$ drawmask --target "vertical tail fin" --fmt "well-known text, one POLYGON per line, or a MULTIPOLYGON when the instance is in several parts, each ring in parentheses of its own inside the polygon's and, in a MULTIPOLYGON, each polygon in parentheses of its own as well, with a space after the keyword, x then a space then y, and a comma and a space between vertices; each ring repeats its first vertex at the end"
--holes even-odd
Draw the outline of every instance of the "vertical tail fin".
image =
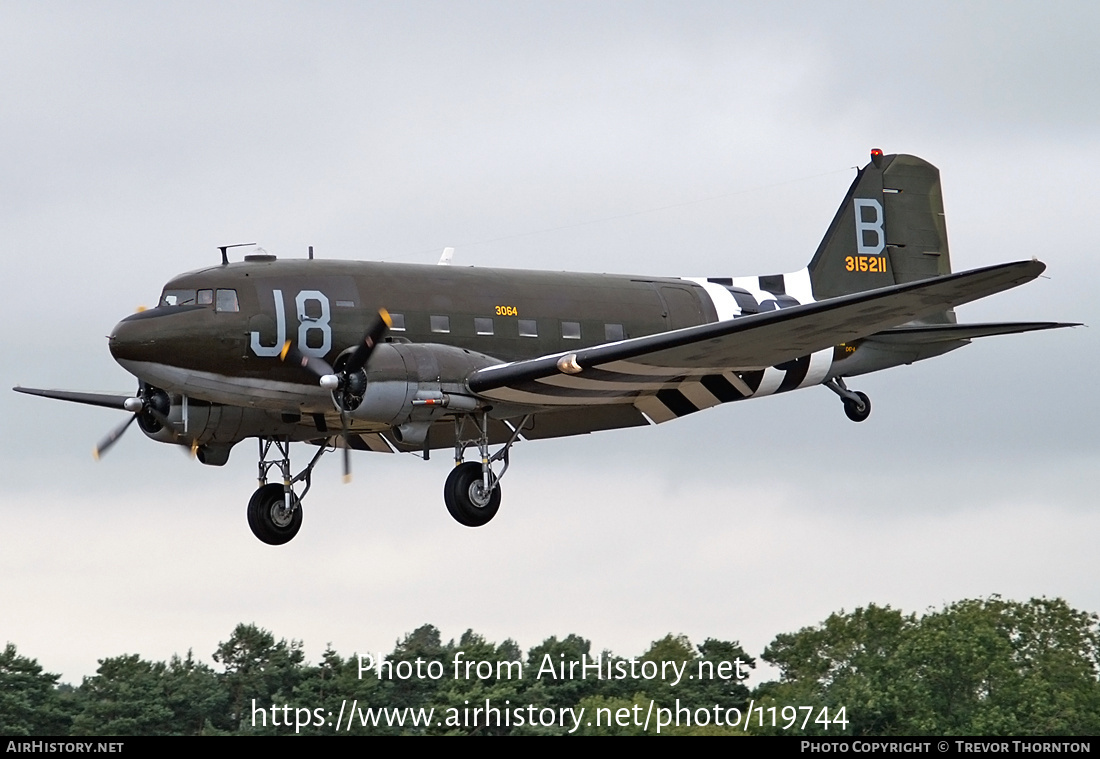
MULTIPOLYGON (((871 163, 860 170, 808 267, 814 296, 816 300, 949 274, 951 270, 946 227, 938 168, 920 158, 902 154, 885 156, 875 149, 871 163)), ((955 322, 954 313, 949 311, 922 321, 955 322)))

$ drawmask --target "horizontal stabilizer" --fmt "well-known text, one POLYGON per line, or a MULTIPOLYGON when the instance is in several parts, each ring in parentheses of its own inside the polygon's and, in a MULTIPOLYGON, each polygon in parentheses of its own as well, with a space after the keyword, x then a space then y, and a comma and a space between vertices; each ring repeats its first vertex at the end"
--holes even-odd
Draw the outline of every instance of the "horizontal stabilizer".
POLYGON ((943 324, 897 327, 872 335, 867 339, 882 343, 929 344, 966 340, 989 336, 1003 335, 1060 328, 1082 326, 1078 323, 1034 322, 1000 322, 1002 323, 943 324))
POLYGON ((17 386, 12 389, 17 392, 49 398, 95 406, 125 410, 125 401, 134 396, 123 394, 106 394, 70 391, 29 388, 17 386))

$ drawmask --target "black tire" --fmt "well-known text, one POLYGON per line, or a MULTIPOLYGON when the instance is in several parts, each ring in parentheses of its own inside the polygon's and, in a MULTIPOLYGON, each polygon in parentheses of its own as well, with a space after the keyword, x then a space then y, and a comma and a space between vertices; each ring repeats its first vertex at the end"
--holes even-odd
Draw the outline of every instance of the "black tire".
POLYGON ((272 483, 260 487, 252 496, 247 508, 248 523, 255 536, 264 543, 271 545, 282 545, 294 538, 300 529, 302 521, 302 507, 296 496, 292 494, 292 499, 295 507, 289 517, 285 514, 284 488, 282 484, 272 483))
POLYGON ((482 465, 477 462, 467 462, 454 467, 446 481, 444 491, 444 499, 448 510, 452 517, 462 525, 470 527, 479 527, 489 522, 498 511, 501 499, 500 485, 495 486, 487 500, 476 497, 481 488, 482 474, 482 465))
POLYGON ((868 397, 864 392, 856 391, 856 394, 862 403, 862 409, 852 400, 844 399, 843 404, 845 413, 849 419, 855 422, 861 422, 866 420, 869 416, 871 412, 871 405, 868 397))

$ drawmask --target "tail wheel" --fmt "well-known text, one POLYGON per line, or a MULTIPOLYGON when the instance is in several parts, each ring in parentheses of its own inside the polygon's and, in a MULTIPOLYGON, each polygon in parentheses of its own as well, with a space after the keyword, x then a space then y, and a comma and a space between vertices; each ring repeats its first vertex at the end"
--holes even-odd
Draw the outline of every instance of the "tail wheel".
POLYGON ((290 493, 290 506, 288 510, 283 484, 272 483, 260 487, 253 495, 249 502, 247 512, 249 525, 256 537, 263 542, 272 545, 282 545, 294 538, 300 529, 302 521, 302 508, 296 494, 290 493))
POLYGON ((864 392, 856 391, 855 394, 859 397, 861 404, 849 399, 845 398, 843 402, 844 410, 847 417, 854 422, 861 422, 867 419, 871 412, 871 405, 868 397, 864 392))
POLYGON ((479 527, 489 522, 498 511, 501 499, 499 483, 489 491, 485 492, 481 464, 477 462, 467 462, 454 467, 446 481, 444 491, 444 497, 447 508, 452 517, 461 524, 470 527, 479 527))

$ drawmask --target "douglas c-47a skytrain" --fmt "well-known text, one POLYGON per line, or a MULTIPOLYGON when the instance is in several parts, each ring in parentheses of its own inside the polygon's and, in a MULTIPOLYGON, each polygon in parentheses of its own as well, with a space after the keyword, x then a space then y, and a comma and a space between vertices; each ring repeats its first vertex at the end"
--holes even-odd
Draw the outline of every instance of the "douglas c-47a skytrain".
POLYGON ((99 443, 97 454, 106 450, 134 420, 154 440, 189 446, 204 464, 223 465, 234 445, 249 437, 259 440, 259 486, 247 507, 248 522, 256 537, 269 544, 285 544, 298 532, 313 467, 326 451, 343 448, 346 475, 349 449, 383 452, 454 449, 455 465, 444 486, 444 500, 452 517, 466 527, 485 525, 498 511, 511 448, 517 440, 556 437, 663 422, 720 404, 822 385, 837 394, 849 419, 862 422, 871 412, 867 395, 848 388, 845 379, 947 353, 978 337, 1070 326, 1048 322, 958 324, 953 307, 1029 282, 1046 268, 1035 259, 952 274, 938 169, 917 157, 875 152, 857 176, 807 268, 793 273, 748 277, 670 278, 340 261, 278 260, 269 255, 248 255, 232 264, 224 247, 221 264, 181 275, 166 283, 157 307, 124 318, 108 337, 111 354, 139 382, 136 395, 108 395, 16 387, 19 392, 125 410, 133 416, 99 443), (296 475, 290 466, 290 445, 302 441, 314 448, 308 464, 296 475))

